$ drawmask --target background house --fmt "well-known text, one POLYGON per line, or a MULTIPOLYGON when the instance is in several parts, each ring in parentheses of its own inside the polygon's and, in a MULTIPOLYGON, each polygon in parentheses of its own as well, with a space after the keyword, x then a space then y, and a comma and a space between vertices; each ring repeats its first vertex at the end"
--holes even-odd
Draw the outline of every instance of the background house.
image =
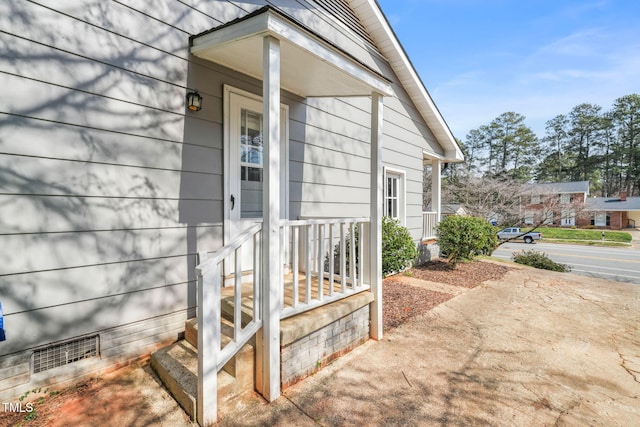
MULTIPOLYGON (((5 2, 1 4, 0 107, 0 231, 2 235, 0 285, 6 341, 0 342, 0 399, 4 401, 40 385, 70 382, 145 356, 185 333, 185 322, 204 310, 197 266, 217 255, 264 221, 267 232, 255 231, 260 256, 274 257, 261 264, 269 278, 280 284, 279 267, 298 268, 291 256, 322 258, 340 237, 339 227, 363 227, 372 243, 362 280, 349 279, 351 291, 373 296, 344 316, 360 313, 358 336, 382 337, 380 279, 375 259, 379 254, 379 223, 382 215, 396 216, 419 242, 423 234, 422 191, 423 163, 439 172, 442 163, 461 161, 461 151, 375 1, 205 1, 194 4, 164 0, 156 2, 71 2, 61 3, 5 2), (185 96, 197 92, 202 98, 202 109, 187 109, 185 96), (309 235, 295 227, 315 231, 299 254, 292 243, 309 235), (289 247, 279 247, 280 235, 289 247)), ((279 356, 268 349, 271 358, 261 368, 267 372, 266 397, 275 398, 279 392, 279 356)), ((440 214, 440 173, 433 173, 432 204, 436 221, 440 214)), ((246 269, 231 273, 235 259, 222 261, 225 277, 241 277, 246 269)), ((319 297, 322 303, 350 297, 345 291, 319 297)), ((277 339, 279 316, 262 329, 277 339)), ((262 345, 277 346, 270 338, 262 345)))
POLYGON ((528 191, 528 195, 524 197, 521 203, 524 221, 525 224, 533 224, 542 221, 546 224, 550 225, 569 226, 576 226, 578 214, 582 212, 585 201, 589 194, 589 181, 579 181, 577 182, 543 183, 530 184, 528 191))
POLYGON ((615 197, 589 197, 589 181, 581 181, 577 182, 549 183, 534 184, 530 185, 530 194, 523 203, 524 219, 525 224, 533 224, 547 217, 545 224, 563 226, 591 227, 617 229, 633 228, 640 223, 640 197, 627 197, 626 191, 615 197))
POLYGON ((462 204, 443 204, 442 207, 442 211, 441 215, 442 217, 454 215, 461 216, 467 216, 469 215, 467 211, 462 204))
POLYGON ((635 228, 640 226, 640 197, 627 197, 627 192, 623 192, 617 197, 595 197, 587 199, 585 205, 585 210, 589 212, 588 223, 584 222, 585 225, 589 225, 601 228, 621 229, 628 228, 635 228))

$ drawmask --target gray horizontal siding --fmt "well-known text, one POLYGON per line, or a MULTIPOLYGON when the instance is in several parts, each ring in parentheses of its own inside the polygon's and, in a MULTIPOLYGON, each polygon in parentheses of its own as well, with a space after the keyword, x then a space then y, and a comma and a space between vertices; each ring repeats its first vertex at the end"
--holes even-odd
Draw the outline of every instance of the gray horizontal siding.
POLYGON ((2 355, 47 344, 54 341, 67 339, 134 322, 141 321, 162 315, 186 309, 188 305, 188 291, 189 283, 182 283, 172 286, 163 286, 137 292, 130 292, 84 301, 78 301, 71 305, 65 304, 38 309, 36 313, 29 311, 6 316, 5 325, 7 332, 7 341, 3 342, 2 355), (19 326, 19 330, 14 329, 14 325, 19 326))
POLYGON ((222 200, 204 200, 164 199, 154 198, 142 199, 134 197, 118 198, 75 196, 65 195, 61 196, 0 194, 0 235, 51 233, 90 232, 116 230, 120 231, 165 228, 182 228, 189 224, 209 224, 222 226, 222 200))
MULTIPOLYGON (((154 4, 155 9, 173 17, 174 22, 163 22, 134 9, 149 6, 142 2, 72 3, 19 1, 0 4, 0 41, 3 51, 0 61, 0 85, 4 90, 0 102, 0 235, 2 239, 0 285, 8 339, 0 348, 0 355, 19 354, 26 349, 77 336, 102 332, 102 357, 113 361, 139 354, 162 340, 177 337, 187 313, 195 304, 195 255, 200 249, 215 250, 222 245, 222 106, 219 84, 212 82, 212 95, 202 91, 210 103, 204 114, 185 115, 184 97, 192 75, 211 73, 211 67, 190 60, 187 36, 208 29, 219 21, 180 2, 154 4), (158 320, 173 317, 170 327, 158 320), (121 333, 106 333, 121 328, 121 333)), ((25 378, 23 372, 8 372, 16 385, 25 378)))
POLYGON ((0 160, 0 192, 5 194, 40 195, 69 195, 93 197, 129 197, 144 198, 214 200, 221 197, 215 190, 221 187, 222 175, 218 174, 147 168, 50 158, 33 157, 18 155, 4 155, 0 160), (191 186, 181 185, 181 180, 202 184, 191 186))
MULTIPOLYGON (((213 171, 221 174, 221 140, 206 139, 199 145, 192 142, 183 144, 178 142, 79 126, 60 122, 53 123, 31 118, 4 114, 0 118, 3 125, 0 129, 0 137, 3 153, 37 157, 47 157, 52 155, 60 159, 145 168, 165 170, 182 170, 184 166, 189 166, 191 172, 211 173, 213 171), (188 155, 189 159, 183 159, 181 155, 188 155), (214 142, 218 142, 220 146, 214 146, 214 142)), ((207 127, 219 127, 211 125, 207 127)))
POLYGON ((146 230, 116 230, 89 232, 27 234, 5 235, 2 239, 6 247, 13 248, 15 256, 5 256, 5 260, 0 270, 0 275, 23 274, 30 272, 64 268, 76 268, 84 266, 114 263, 165 257, 182 256, 188 253, 188 235, 190 230, 202 245, 214 246, 220 236, 220 227, 206 227, 150 229, 146 230), (29 256, 17 256, 19 254, 24 254, 29 256))

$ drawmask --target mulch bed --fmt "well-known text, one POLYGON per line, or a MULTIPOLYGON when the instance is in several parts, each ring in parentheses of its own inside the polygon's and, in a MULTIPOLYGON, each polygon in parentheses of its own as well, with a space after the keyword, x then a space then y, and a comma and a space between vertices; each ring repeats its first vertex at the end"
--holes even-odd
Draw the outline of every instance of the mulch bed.
POLYGON ((469 288, 473 288, 486 281, 501 279, 510 269, 506 266, 500 265, 494 263, 477 261, 460 263, 453 270, 448 263, 442 260, 435 260, 410 270, 414 277, 425 280, 469 288))
MULTIPOLYGON (((455 295, 429 290, 399 281, 397 276, 390 276, 383 281, 383 327, 388 331, 397 327, 412 318, 427 312, 436 306, 452 298, 455 295)), ((469 288, 473 288, 488 280, 496 280, 501 278, 509 271, 508 267, 491 263, 475 261, 458 264, 454 270, 444 261, 436 260, 411 269, 403 273, 403 275, 424 280, 469 288)))
POLYGON ((424 289, 397 281, 392 278, 388 278, 383 283, 383 327, 386 332, 399 326, 415 316, 425 313, 434 307, 452 298, 452 294, 443 293, 424 289))

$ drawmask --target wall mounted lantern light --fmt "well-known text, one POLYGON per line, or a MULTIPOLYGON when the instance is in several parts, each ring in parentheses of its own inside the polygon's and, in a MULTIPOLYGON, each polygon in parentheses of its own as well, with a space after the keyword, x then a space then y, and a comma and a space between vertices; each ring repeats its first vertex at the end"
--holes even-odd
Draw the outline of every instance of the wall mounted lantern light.
POLYGON ((188 109, 192 111, 197 111, 201 110, 202 106, 202 96, 200 95, 199 94, 197 90, 190 92, 188 92, 186 96, 188 109))

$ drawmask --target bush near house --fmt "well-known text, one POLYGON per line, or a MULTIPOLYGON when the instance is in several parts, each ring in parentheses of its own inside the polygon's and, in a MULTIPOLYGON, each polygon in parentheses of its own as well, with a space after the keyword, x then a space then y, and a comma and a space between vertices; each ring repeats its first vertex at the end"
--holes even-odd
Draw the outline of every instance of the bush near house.
MULTIPOLYGON (((401 225, 398 220, 385 216, 382 220, 382 275, 386 276, 392 273, 400 272, 407 268, 412 266, 418 255, 417 247, 407 228, 401 225)), ((333 257, 335 265, 335 271, 340 272, 340 244, 334 245, 333 257)), ((351 252, 351 239, 349 233, 346 239, 346 267, 349 272, 350 268, 351 252)), ((355 247, 356 269, 357 269, 359 253, 359 234, 357 228, 355 231, 355 247)), ((329 272, 329 260, 326 256, 324 270, 329 272)))
POLYGON ((567 272, 571 271, 571 267, 565 264, 557 263, 549 258, 546 254, 532 250, 526 250, 528 251, 514 252, 512 258, 517 263, 541 269, 550 270, 550 271, 567 272))
POLYGON ((450 264, 455 267, 458 262, 462 260, 471 260, 478 255, 489 255, 493 252, 497 245, 496 229, 483 218, 476 217, 448 216, 439 223, 436 228, 438 237, 438 241, 441 251, 448 259, 450 264))
POLYGON ((382 270, 383 276, 396 272, 399 272, 411 266, 418 256, 417 248, 415 243, 407 228, 401 225, 398 220, 388 217, 383 217, 382 224, 382 270))

